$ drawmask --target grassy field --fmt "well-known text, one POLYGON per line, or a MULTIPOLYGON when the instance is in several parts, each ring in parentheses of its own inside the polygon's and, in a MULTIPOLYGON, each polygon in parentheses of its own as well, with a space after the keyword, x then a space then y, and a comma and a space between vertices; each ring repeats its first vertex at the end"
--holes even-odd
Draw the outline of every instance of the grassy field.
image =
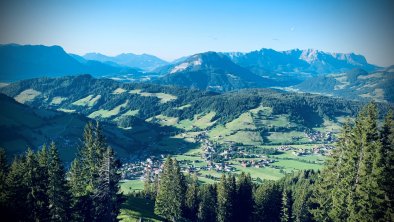
POLYGON ((128 103, 128 101, 127 99, 124 103, 117 106, 111 110, 107 110, 101 109, 92 113, 89 115, 87 116, 90 118, 95 118, 99 116, 103 118, 108 118, 117 115, 120 111, 122 109, 126 107, 128 103))
POLYGON ((144 186, 144 182, 141 180, 124 180, 120 182, 121 190, 123 193, 124 194, 126 195, 133 192, 134 191, 142 191, 144 186))
POLYGON ((201 129, 205 129, 211 126, 215 123, 215 121, 211 121, 212 119, 216 114, 215 112, 210 112, 206 114, 201 114, 195 115, 193 119, 192 120, 188 119, 182 120, 177 123, 176 127, 182 129, 186 130, 190 130, 194 128, 192 127, 197 127, 201 129))
POLYGON ((123 222, 137 222, 141 221, 138 219, 143 218, 143 221, 164 221, 160 217, 155 214, 154 213, 154 202, 151 200, 147 200, 149 199, 135 197, 127 196, 127 200, 123 203, 120 214, 119 213, 118 219, 123 222))
POLYGON ((295 160, 280 160, 280 161, 273 163, 273 165, 283 167, 286 171, 291 170, 303 170, 312 169, 317 170, 322 168, 322 165, 314 164, 310 163, 302 162, 295 160))
POLYGON ((156 97, 160 99, 160 103, 165 103, 174 100, 178 99, 177 98, 177 96, 169 94, 163 93, 156 93, 142 92, 142 90, 138 89, 134 89, 136 90, 132 90, 128 92, 132 94, 137 94, 142 96, 151 97, 156 97))
POLYGON ((37 91, 33 89, 28 89, 21 92, 21 93, 14 97, 15 100, 21 103, 23 103, 34 100, 37 96, 41 95, 41 92, 37 91))
POLYGON ((301 138, 296 142, 302 142, 306 143, 309 142, 309 139, 305 137, 304 133, 303 132, 295 131, 291 131, 289 132, 272 132, 268 133, 267 140, 268 138, 269 142, 277 144, 291 144, 294 142, 293 137, 301 138))
POLYGON ((97 101, 101 98, 101 95, 98 95, 94 97, 94 95, 90 95, 86 97, 76 101, 72 103, 73 105, 80 106, 84 106, 91 107, 95 105, 97 101))
POLYGON ((114 94, 121 94, 127 91, 128 90, 126 90, 122 88, 118 88, 116 89, 111 93, 114 94))
POLYGON ((54 97, 51 102, 50 104, 53 105, 58 105, 67 100, 67 98, 63 97, 54 97))

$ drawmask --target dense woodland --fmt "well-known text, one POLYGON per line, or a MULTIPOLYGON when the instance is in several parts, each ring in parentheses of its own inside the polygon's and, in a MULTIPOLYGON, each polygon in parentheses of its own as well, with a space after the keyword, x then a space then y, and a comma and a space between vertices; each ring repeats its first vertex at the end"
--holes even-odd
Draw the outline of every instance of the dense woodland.
MULTIPOLYGON (((376 104, 369 104, 358 115, 354 123, 345 124, 334 152, 322 172, 304 171, 288 175, 278 181, 264 181, 254 183, 249 175, 242 173, 238 175, 231 174, 223 175, 217 184, 199 184, 195 175, 183 175, 177 160, 169 157, 165 160, 162 173, 152 181, 146 179, 143 193, 135 194, 155 201, 155 213, 167 221, 344 221, 394 221, 394 212, 392 187, 394 187, 394 126, 393 113, 389 112, 380 128, 376 104)), ((118 172, 120 164, 112 150, 106 144, 99 125, 89 124, 85 127, 82 147, 67 173, 59 158, 55 144, 51 144, 49 148, 44 145, 41 149, 35 152, 29 149, 25 155, 15 158, 11 165, 7 164, 4 151, 0 152, 0 205, 3 218, 12 218, 11 221, 115 221, 123 199, 118 183, 120 178, 118 172)))
POLYGON ((4 149, 0 153, 0 163, 1 167, 0 178, 0 206, 2 217, 8 221, 115 221, 120 209, 123 197, 119 190, 120 175, 118 172, 120 164, 111 148, 105 142, 100 125, 88 124, 84 128, 83 145, 67 173, 60 159, 55 143, 50 144, 49 148, 45 145, 39 150, 35 152, 29 148, 24 156, 15 157, 11 165, 7 164, 4 149))
MULTIPOLYGON (((108 79, 96 79, 88 75, 82 75, 57 78, 40 78, 20 81, 1 88, 0 92, 12 97, 16 96, 26 89, 33 89, 42 93, 31 101, 27 101, 26 104, 35 107, 49 109, 72 109, 81 114, 87 116, 93 111, 83 106, 74 106, 73 102, 91 95, 100 95, 100 99, 94 105, 93 110, 105 109, 109 110, 128 101, 123 110, 139 110, 136 118, 145 119, 160 114, 173 117, 179 117, 180 120, 193 118, 196 114, 207 113, 214 111, 216 115, 213 120, 217 120, 217 124, 227 123, 236 118, 243 113, 260 105, 272 107, 274 115, 279 114, 289 114, 292 119, 308 127, 321 124, 324 117, 333 118, 341 115, 348 116, 353 116, 358 113, 363 103, 350 101, 336 98, 307 94, 288 93, 279 90, 267 89, 245 89, 221 94, 172 86, 168 86, 140 83, 123 83, 108 79), (139 89, 143 92, 156 93, 163 93, 172 95, 177 98, 162 104, 159 98, 152 96, 144 96, 128 93, 112 94, 118 87, 127 91, 139 89), (68 99, 59 104, 50 103, 54 97, 64 97, 68 99), (180 107, 187 104, 191 106, 181 109, 174 109, 174 107, 180 107)), ((388 104, 376 104, 382 113, 387 113, 388 104)), ((101 118, 100 121, 112 121, 112 118, 101 118)))

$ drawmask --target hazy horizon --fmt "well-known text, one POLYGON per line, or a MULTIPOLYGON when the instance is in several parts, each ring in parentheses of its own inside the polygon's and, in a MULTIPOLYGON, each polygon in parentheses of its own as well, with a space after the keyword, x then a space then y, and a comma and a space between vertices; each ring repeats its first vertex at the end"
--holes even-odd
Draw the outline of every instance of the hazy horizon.
POLYGON ((267 48, 271 48, 277 51, 284 51, 294 49, 313 49, 329 52, 362 54, 370 63, 382 66, 394 65, 394 52, 392 40, 394 36, 392 5, 390 1, 308 1, 225 1, 182 1, 178 0, 156 1, 118 1, 114 2, 100 1, 68 1, 64 3, 57 1, 48 1, 32 2, 23 0, 9 3, 1 2, 0 28, 3 34, 0 38, 0 43, 59 45, 69 53, 81 55, 92 52, 113 56, 123 53, 150 54, 169 61, 185 56, 208 51, 229 52, 247 52, 267 48))

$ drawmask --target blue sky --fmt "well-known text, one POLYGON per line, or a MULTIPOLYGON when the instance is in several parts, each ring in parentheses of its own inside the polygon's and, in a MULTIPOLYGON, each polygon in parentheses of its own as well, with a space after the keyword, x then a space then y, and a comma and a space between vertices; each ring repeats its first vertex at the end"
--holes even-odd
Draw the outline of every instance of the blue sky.
POLYGON ((111 55, 130 52, 138 54, 144 53, 153 54, 167 60, 172 60, 182 56, 205 51, 250 51, 262 48, 272 48, 276 50, 301 49, 311 48, 333 52, 353 52, 364 55, 372 63, 384 66, 394 64, 394 22, 393 3, 389 0, 366 1, 346 0, 329 0, 325 1, 313 0, 288 1, 248 0, 133 0, 97 1, 87 0, 75 1, 71 0, 65 1, 50 0, 32 1, 17 1, 0 2, 0 43, 60 45, 68 52, 79 54, 95 52, 111 55))

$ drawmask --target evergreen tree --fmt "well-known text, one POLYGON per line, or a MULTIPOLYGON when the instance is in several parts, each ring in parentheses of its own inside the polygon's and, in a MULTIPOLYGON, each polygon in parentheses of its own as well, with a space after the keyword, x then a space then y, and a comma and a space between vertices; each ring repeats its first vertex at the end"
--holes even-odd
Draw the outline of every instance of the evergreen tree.
POLYGON ((377 125, 377 120, 378 118, 376 104, 369 104, 360 114, 357 120, 354 129, 354 134, 357 140, 355 142, 360 148, 358 156, 355 174, 355 178, 350 188, 348 209, 349 213, 348 221, 360 221, 364 220, 371 221, 376 221, 381 220, 385 210, 379 207, 384 203, 384 192, 378 183, 379 179, 382 175, 383 170, 380 164, 382 157, 380 153, 382 144, 380 142, 379 133, 377 125))
POLYGON ((1 210, 5 210, 7 202, 8 202, 7 197, 8 196, 7 191, 6 180, 9 169, 9 166, 7 162, 5 150, 2 148, 0 148, 0 208, 1 210))
POLYGON ((198 205, 198 179, 196 175, 194 174, 193 174, 187 186, 186 194, 185 199, 185 206, 186 208, 185 213, 185 217, 192 221, 196 221, 197 219, 198 205))
POLYGON ((316 221, 332 221, 331 218, 335 217, 339 220, 345 220, 349 214, 346 209, 347 205, 346 201, 348 194, 348 185, 353 179, 353 175, 348 172, 354 172, 355 158, 348 158, 356 153, 356 147, 349 147, 352 145, 351 141, 352 135, 350 123, 348 121, 344 126, 335 149, 333 151, 331 157, 326 160, 325 168, 319 175, 316 184, 315 183, 312 200, 316 206, 314 209, 310 209, 316 221), (336 203, 334 208, 334 202, 336 203))
POLYGON ((278 184, 270 181, 266 181, 257 188, 254 195, 255 209, 254 221, 280 221, 281 201, 281 196, 282 192, 278 184))
POLYGON ((26 169, 25 180, 28 190, 26 204, 27 207, 30 211, 29 219, 36 221, 45 221, 49 219, 48 200, 47 189, 47 184, 44 183, 47 182, 47 176, 48 168, 40 165, 38 160, 41 155, 37 155, 29 148, 26 155, 26 163, 25 165, 26 169))
POLYGON ((233 221, 234 219, 234 202, 236 185, 233 176, 227 176, 223 174, 217 186, 217 221, 222 222, 233 221))
POLYGON ((49 155, 48 183, 48 187, 49 211, 50 221, 70 221, 70 195, 65 176, 65 171, 61 161, 56 147, 53 141, 50 146, 49 155))
POLYGON ((178 162, 168 157, 164 163, 163 171, 160 177, 159 187, 158 192, 155 203, 155 213, 171 221, 178 221, 183 218, 184 210, 185 182, 179 166, 178 162))
POLYGON ((317 208, 311 210, 316 220, 321 221, 384 221, 383 217, 388 209, 384 207, 387 202, 384 187, 379 184, 384 180, 386 169, 383 163, 386 155, 383 140, 380 138, 377 123, 378 118, 376 105, 372 103, 365 107, 360 113, 355 122, 355 126, 346 125, 331 159, 326 162, 326 166, 322 173, 315 187, 313 195, 313 201, 317 208))
POLYGON ((27 199, 27 195, 29 191, 28 187, 26 185, 26 177, 25 177, 27 169, 26 168, 26 157, 18 157, 14 159, 11 165, 6 179, 7 201, 7 205, 4 212, 5 213, 4 218, 12 218, 16 221, 27 221, 31 211, 26 204, 27 199))
POLYGON ((156 174, 154 176, 153 184, 151 186, 151 191, 152 189, 151 195, 151 199, 154 200, 155 200, 158 192, 159 186, 159 176, 160 175, 156 174))
POLYGON ((216 206, 216 188, 212 185, 205 185, 200 188, 199 193, 199 199, 200 199, 197 216, 198 217, 198 221, 203 222, 215 222, 216 216, 216 210, 215 212, 216 206))
POLYGON ((310 208, 311 186, 306 180, 301 180, 303 181, 299 181, 293 193, 293 200, 290 218, 293 220, 291 221, 300 222, 308 222, 313 221, 311 213, 309 212, 310 208))
POLYGON ((284 189, 282 195, 282 207, 280 221, 283 222, 292 222, 292 213, 291 192, 284 189))
POLYGON ((104 154, 99 170, 98 187, 94 194, 95 202, 99 203, 98 207, 97 205, 95 220, 98 221, 117 221, 117 217, 120 211, 120 206, 123 201, 122 194, 118 192, 120 191, 119 182, 121 177, 118 171, 121 166, 120 162, 116 159, 113 151, 111 148, 107 148, 107 150, 104 154))
POLYGON ((394 221, 394 192, 392 192, 394 185, 394 121, 393 110, 390 110, 386 117, 380 133, 382 147, 381 154, 382 159, 381 162, 381 166, 383 169, 382 175, 379 183, 385 194, 385 204, 381 204, 383 208, 386 209, 385 214, 384 221, 394 221))
POLYGON ((84 132, 83 138, 84 138, 83 142, 83 146, 80 152, 79 157, 83 165, 82 170, 82 175, 85 179, 87 183, 86 186, 86 191, 92 194, 97 187, 97 181, 100 162, 102 160, 104 152, 107 146, 104 141, 100 126, 97 121, 96 127, 90 121, 85 127, 84 132))
POLYGON ((242 172, 239 177, 237 185, 237 197, 235 202, 236 208, 235 212, 234 212, 236 215, 235 220, 238 221, 251 221, 252 219, 253 205, 254 205, 253 200, 253 196, 252 192, 253 188, 252 181, 250 174, 246 174, 242 172))
POLYGON ((83 164, 77 157, 72 163, 69 173, 69 178, 68 182, 72 196, 71 202, 72 214, 71 216, 73 221, 92 221, 94 216, 92 210, 93 206, 92 199, 89 193, 86 188, 87 184, 86 181, 82 175, 83 169, 82 170, 83 164))
POLYGON ((81 221, 90 221, 95 219, 99 214, 98 210, 101 210, 101 203, 97 201, 99 199, 94 198, 95 194, 99 191, 100 179, 99 181, 100 166, 102 166, 107 145, 103 136, 101 127, 97 121, 96 125, 89 123, 84 127, 83 144, 76 158, 72 163, 69 175, 69 181, 73 199, 72 203, 74 211, 73 219, 81 221))
POLYGON ((145 170, 144 177, 144 194, 146 198, 152 198, 152 188, 153 190, 152 186, 151 175, 152 171, 151 173, 151 169, 148 165, 145 170))

